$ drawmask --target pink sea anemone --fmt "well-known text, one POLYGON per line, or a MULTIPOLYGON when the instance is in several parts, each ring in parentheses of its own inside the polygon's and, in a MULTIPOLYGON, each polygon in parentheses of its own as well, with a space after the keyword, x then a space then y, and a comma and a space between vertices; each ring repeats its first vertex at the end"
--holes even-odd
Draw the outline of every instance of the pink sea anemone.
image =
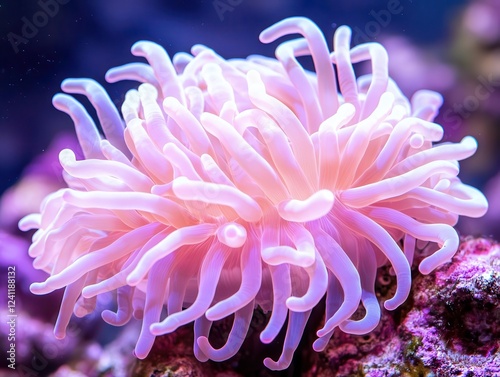
POLYGON ((397 277, 397 291, 383 306, 393 311, 407 299, 411 283, 410 269, 417 240, 436 242, 436 252, 422 260, 419 269, 425 275, 452 258, 460 241, 453 227, 460 215, 475 217, 483 215, 488 205, 482 193, 458 180, 458 161, 472 155, 478 146, 471 136, 458 143, 432 144, 442 139, 443 128, 432 122, 442 101, 437 93, 419 90, 409 102, 388 75, 388 55, 380 44, 369 43, 350 48, 351 29, 340 26, 334 36, 332 53, 317 26, 306 18, 288 18, 263 31, 259 39, 266 44, 288 34, 299 34, 303 37, 284 42, 276 48, 277 60, 260 56, 226 61, 206 46, 194 45, 191 55, 179 52, 171 61, 165 51, 153 42, 139 41, 132 48, 133 55, 146 58, 149 64, 133 63, 109 70, 106 81, 135 80, 143 83, 127 93, 119 114, 104 89, 91 79, 66 79, 62 84, 63 92, 86 95, 96 109, 105 140, 82 105, 69 95, 57 93, 52 103, 72 117, 85 158, 79 161, 68 148, 59 153, 68 186, 46 197, 39 214, 28 215, 19 224, 23 230, 37 228, 30 251, 35 266, 52 274, 46 281, 31 285, 32 293, 44 294, 66 287, 55 329, 56 337, 63 337, 71 315, 84 316, 95 309, 97 295, 116 290, 117 312, 105 311, 101 315, 108 324, 123 325, 133 317, 142 319, 142 329, 134 352, 140 358, 146 357, 157 335, 173 332, 180 326, 194 321, 194 352, 199 361, 228 359, 240 349, 256 307, 272 314, 260 337, 263 343, 272 342, 289 318, 282 353, 278 361, 267 358, 264 362, 269 369, 284 369, 289 365, 312 309, 326 296, 326 315, 312 348, 324 350, 335 328, 351 334, 365 334, 379 323, 380 307, 374 289, 377 268, 389 262, 397 277), (233 327, 223 348, 213 349, 208 339, 212 322, 234 315, 233 327), (356 78, 352 64, 371 60, 373 74, 356 78), (305 71, 296 57, 311 55, 316 72, 305 71), (358 321, 350 318, 361 304, 367 313, 358 321))

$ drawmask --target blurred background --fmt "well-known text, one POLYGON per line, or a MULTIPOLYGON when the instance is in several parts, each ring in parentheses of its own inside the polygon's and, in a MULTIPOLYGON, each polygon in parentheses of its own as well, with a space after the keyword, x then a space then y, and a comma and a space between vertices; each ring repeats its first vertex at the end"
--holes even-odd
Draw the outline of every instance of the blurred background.
POLYGON ((0 193, 17 181, 24 167, 37 155, 47 148, 56 134, 73 129, 69 118, 52 107, 51 100, 63 79, 69 77, 91 77, 103 84, 118 105, 123 99, 128 84, 106 84, 103 77, 108 68, 139 59, 130 55, 130 47, 136 40, 147 39, 163 45, 171 56, 178 51, 189 51, 192 44, 201 43, 210 46, 225 58, 242 57, 256 53, 272 56, 277 43, 263 46, 257 37, 262 29, 283 18, 296 15, 307 16, 314 20, 330 40, 336 27, 343 24, 351 26, 355 43, 371 40, 382 42, 390 50, 391 74, 409 97, 418 89, 427 88, 442 92, 446 100, 440 121, 446 128, 446 138, 457 141, 465 134, 472 134, 480 139, 480 150, 477 156, 464 164, 462 178, 482 187, 497 167, 498 127, 488 124, 490 115, 498 116, 498 97, 500 62, 500 42, 499 1, 487 1, 357 0, 341 1, 307 0, 191 0, 148 0, 140 1, 124 0, 92 1, 64 0, 19 1, 0 1, 1 48, 0 53, 0 193), (497 81, 485 86, 491 75, 496 75, 497 81))
MULTIPOLYGON (((442 93, 445 101, 437 120, 445 128, 445 141, 458 141, 468 133, 478 139, 479 149, 475 156, 461 163, 461 180, 485 191, 490 203, 490 210, 483 219, 464 219, 458 224, 461 234, 500 236, 500 131, 500 1, 496 0, 328 0, 145 0, 141 1, 123 0, 41 0, 37 1, 0 1, 0 267, 21 262, 19 295, 28 297, 21 309, 33 313, 26 321, 37 321, 43 330, 24 334, 25 344, 32 344, 18 354, 19 362, 30 359, 33 349, 45 350, 53 342, 52 327, 60 296, 35 297, 28 292, 29 282, 42 279, 30 267, 30 259, 25 252, 29 238, 17 230, 17 221, 25 214, 37 210, 41 198, 62 185, 57 157, 59 150, 74 144, 72 122, 69 117, 52 108, 51 97, 58 92, 61 81, 69 77, 90 77, 101 83, 119 108, 127 90, 138 85, 131 82, 107 84, 103 76, 109 68, 140 59, 130 55, 130 48, 136 40, 147 39, 163 45, 171 56, 198 43, 209 45, 224 58, 243 57, 252 54, 273 55, 277 44, 263 45, 258 40, 259 31, 284 18, 299 15, 311 18, 321 29, 330 43, 335 29, 343 23, 352 27, 354 43, 373 41, 381 42, 389 50, 391 75, 409 98, 418 89, 432 89, 442 93)), ((70 337, 69 349, 82 338, 99 337, 94 318, 80 320, 79 328, 89 329, 70 337)), ((57 356, 50 358, 49 370, 54 370, 69 358, 68 350, 55 345, 57 356)), ((96 114, 88 105, 91 116, 96 114)), ((105 336, 114 337, 108 330, 105 336)), ((99 339, 101 345, 107 340, 99 339)))
MULTIPOLYGON (((272 56, 277 43, 265 46, 258 41, 259 31, 275 22, 289 16, 302 15, 315 21, 330 41, 336 26, 345 24, 353 28, 353 42, 377 41, 383 43, 390 52, 390 72, 408 97, 421 88, 437 90, 445 96, 445 102, 437 121, 445 126, 445 140, 459 141, 465 134, 473 134, 481 144, 476 155, 462 164, 461 178, 483 190, 498 170, 499 158, 498 148, 499 142, 498 122, 500 110, 500 2, 496 0, 452 0, 435 2, 430 0, 351 0, 347 1, 299 0, 195 0, 191 1, 129 0, 88 1, 68 0, 19 1, 0 2, 1 51, 0 56, 0 194, 19 180, 23 170, 34 157, 47 149, 57 134, 73 132, 70 118, 51 107, 51 100, 63 79, 69 77, 91 77, 102 83, 119 107, 127 89, 136 83, 105 84, 104 73, 111 67, 139 59, 130 55, 130 47, 136 40, 147 39, 163 45, 171 56, 178 51, 189 51, 192 44, 201 43, 210 46, 225 58, 242 57, 256 53, 272 56)), ((468 232, 481 232, 472 225, 465 228, 468 232)))

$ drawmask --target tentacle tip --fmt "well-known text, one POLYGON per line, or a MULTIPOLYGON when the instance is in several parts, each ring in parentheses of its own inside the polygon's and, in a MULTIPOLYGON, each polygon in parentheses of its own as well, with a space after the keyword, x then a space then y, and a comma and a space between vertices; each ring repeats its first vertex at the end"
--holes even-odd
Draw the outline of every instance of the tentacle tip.
POLYGON ((145 45, 146 41, 142 40, 135 42, 131 47, 131 53, 135 56, 141 56, 144 50, 145 45))
POLYGON ((489 204, 486 198, 482 193, 479 193, 478 197, 477 195, 476 205, 473 212, 467 216, 474 218, 478 218, 483 216, 487 213, 489 208, 489 204))
POLYGON ((338 113, 343 113, 346 115, 344 116, 353 115, 356 111, 356 106, 353 104, 349 102, 344 102, 346 103, 341 104, 338 110, 338 113))
POLYGON ((322 338, 318 338, 318 339, 314 341, 312 347, 315 352, 322 352, 325 350, 328 343, 328 341, 325 342, 322 338))
POLYGON ((74 152, 70 149, 68 148, 64 148, 66 149, 61 150, 59 154, 59 160, 62 166, 63 165, 67 165, 76 161, 76 156, 74 152))
POLYGON ((263 362, 264 366, 273 371, 278 371, 286 369, 290 365, 290 361, 286 362, 282 361, 281 359, 276 362, 270 358, 265 358, 263 362))
POLYGON ((291 297, 287 298, 285 303, 288 309, 295 312, 303 312, 307 310, 307 308, 304 308, 304 304, 302 299, 298 297, 291 297))
POLYGON ((133 313, 133 317, 138 320, 142 320, 144 316, 144 310, 140 309, 135 309, 133 313))
POLYGON ((44 269, 43 268, 45 264, 40 261, 40 256, 37 256, 33 261, 33 267, 38 270, 44 269))
POLYGON ((178 99, 174 97, 170 96, 167 96, 163 101, 163 105, 164 109, 173 110, 175 110, 178 105, 180 105, 180 103, 178 99))
POLYGON ((67 99, 67 98, 71 96, 66 95, 68 94, 60 93, 56 93, 52 98, 52 103, 55 108, 59 110, 63 110, 61 109, 64 108, 64 103, 67 99))
POLYGON ((28 219, 30 218, 29 215, 20 219, 18 223, 18 227, 21 231, 25 232, 31 229, 32 228, 29 224, 29 220, 28 219))
POLYGON ((399 302, 395 302, 394 299, 390 299, 384 302, 384 308, 390 311, 392 311, 399 307, 402 304, 399 302))
POLYGON ((259 337, 261 342, 264 344, 268 344, 272 342, 274 340, 275 336, 273 336, 264 331, 262 331, 259 337))
POLYGON ((240 224, 231 222, 222 225, 218 228, 217 233, 218 240, 222 243, 232 248, 238 248, 242 247, 245 243, 247 239, 247 232, 245 228, 240 224))
POLYGON ((207 337, 205 336, 200 336, 196 339, 196 343, 205 357, 209 358, 210 351, 213 350, 211 346, 207 337))
POLYGON ((320 329, 316 332, 316 336, 319 338, 321 338, 328 334, 329 332, 330 331, 325 328, 321 328, 323 329, 320 329))
POLYGON ((55 329, 54 331, 54 335, 56 339, 61 340, 65 338, 66 336, 66 332, 65 328, 64 330, 55 329))
POLYGON ((61 199, 66 202, 68 202, 72 201, 75 197, 74 193, 69 189, 66 189, 61 196, 61 199))
POLYGON ((82 290, 81 294, 83 298, 91 298, 95 296, 92 291, 92 290, 88 288, 90 287, 86 287, 82 290))
POLYGON ((352 33, 352 29, 349 26, 345 25, 341 25, 337 27, 336 32, 348 33, 350 34, 352 33))
POLYGON ((462 138, 461 142, 471 149, 477 149, 478 145, 477 139, 474 137, 470 135, 468 135, 462 138))
POLYGON ((36 295, 47 293, 45 292, 46 284, 45 282, 35 282, 30 285, 30 291, 34 294, 38 294, 36 295))
POLYGON ((300 29, 305 29, 311 26, 316 27, 316 25, 309 19, 305 17, 289 17, 270 26, 262 31, 259 36, 259 40, 263 43, 267 44, 272 42, 282 36, 281 32, 285 31, 284 28, 289 25, 294 25, 295 28, 300 29))
POLYGON ((144 96, 147 98, 151 98, 152 96, 152 99, 157 100, 158 98, 158 92, 154 85, 151 84, 147 82, 146 82, 139 85, 138 90, 140 96, 144 96))
POLYGON ((250 69, 247 73, 246 75, 247 79, 248 82, 253 84, 255 85, 256 83, 261 84, 261 86, 265 91, 265 87, 263 85, 260 73, 256 70, 254 69, 250 69))
POLYGON ((110 83, 114 83, 118 81, 115 76, 115 72, 116 68, 111 68, 106 72, 104 77, 106 82, 110 83))
POLYGON ((265 358, 263 362, 264 366, 269 369, 272 370, 279 370, 278 365, 279 364, 270 358, 265 358))
POLYGON ((101 318, 107 323, 111 325, 114 325, 116 322, 116 314, 109 310, 104 310, 101 314, 101 318))
POLYGON ((66 91, 67 88, 73 86, 75 83, 77 79, 73 78, 67 78, 62 81, 60 86, 63 91, 66 91))
POLYGON ((228 311, 227 309, 227 305, 224 306, 224 307, 218 304, 211 308, 206 311, 205 316, 208 320, 213 322, 218 321, 232 314, 232 311, 228 311))
POLYGON ((266 28, 260 33, 258 38, 261 43, 268 44, 274 41, 270 36, 269 28, 266 28))
POLYGON ((138 346, 136 346, 136 347, 133 351, 133 353, 134 357, 138 359, 143 360, 148 356, 150 350, 143 350, 138 348, 138 346))
POLYGON ((152 335, 158 336, 172 332, 175 329, 172 329, 165 325, 161 323, 154 323, 150 325, 149 329, 152 335))
POLYGON ((419 268, 420 273, 421 273, 424 275, 428 275, 438 267, 439 266, 432 263, 426 258, 420 263, 419 268))
POLYGON ((76 306, 73 311, 74 315, 78 318, 82 318, 89 314, 89 311, 84 307, 80 306, 76 306))

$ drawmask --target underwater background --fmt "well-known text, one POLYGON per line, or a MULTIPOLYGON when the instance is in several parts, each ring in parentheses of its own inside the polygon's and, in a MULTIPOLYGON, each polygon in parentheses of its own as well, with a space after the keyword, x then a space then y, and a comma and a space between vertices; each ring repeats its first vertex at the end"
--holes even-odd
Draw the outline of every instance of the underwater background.
MULTIPOLYGON (((131 56, 130 48, 137 40, 151 40, 163 46, 171 56, 196 44, 205 44, 227 59, 257 54, 273 56, 277 43, 266 45, 258 41, 259 33, 271 24, 290 16, 305 16, 315 22, 325 34, 330 45, 334 31, 340 24, 352 27, 354 44, 370 41, 380 42, 388 49, 390 58, 390 74, 409 98, 418 89, 436 90, 444 96, 444 103, 436 121, 445 128, 444 140, 458 142, 467 134, 478 139, 479 147, 475 155, 460 164, 462 181, 481 189, 489 200, 490 210, 482 219, 461 219, 458 227, 461 234, 500 237, 500 3, 496 0, 350 0, 328 1, 316 0, 196 0, 92 1, 66 0, 15 1, 0 1, 0 197, 24 175, 33 171, 52 170, 54 176, 60 173, 60 168, 54 165, 54 152, 74 142, 64 138, 74 133, 70 117, 52 107, 52 96, 60 91, 60 83, 66 78, 90 77, 103 85, 119 109, 127 90, 138 85, 134 82, 105 83, 104 74, 109 68, 140 59, 131 56), (48 167, 42 160, 26 169, 33 159, 47 151, 52 153, 48 167)), ((118 331, 109 327, 97 328, 93 317, 77 323, 86 331, 71 339, 76 343, 91 340, 104 345, 117 335, 118 331)), ((49 299, 36 297, 24 309, 31 311, 39 310, 41 321, 47 325, 43 333, 49 335, 60 296, 49 299), (54 305, 53 310, 46 306, 49 301, 54 305)), ((14 215, 8 210, 9 200, 0 200, 0 231, 19 236, 14 215)), ((71 357, 61 351, 47 370, 54 371, 71 357)), ((24 193, 28 201, 34 193, 29 188, 24 193)), ((95 109, 85 105, 91 116, 95 117, 95 109)), ((298 59, 306 66, 313 67, 307 59, 298 59)), ((27 245, 12 245, 12 249, 19 250, 27 245)), ((358 70, 369 72, 369 67, 361 65, 358 70)), ((21 294, 30 297, 26 286, 21 294)), ((0 377, 4 366, 3 359, 0 363, 0 377)), ((93 353, 90 346, 85 352, 93 353)))
MULTIPOLYGON (((311 18, 331 41, 335 27, 345 24, 353 28, 353 44, 369 41, 381 42, 388 49, 390 57, 390 74, 408 97, 421 88, 436 90, 444 95, 445 102, 436 121, 445 127, 445 139, 458 142, 466 133, 478 138, 479 149, 476 155, 461 164, 461 180, 482 189, 497 172, 500 159, 497 147, 500 141, 499 123, 500 28, 498 18, 500 6, 497 0, 467 1, 463 0, 431 1, 402 0, 292 1, 241 0, 173 1, 148 0, 144 1, 109 1, 47 0, 45 1, 0 1, 0 102, 0 194, 16 182, 25 166, 37 155, 46 149, 57 134, 73 131, 70 119, 51 105, 52 96, 60 90, 60 82, 67 77, 91 77, 105 86, 117 106, 123 101, 126 90, 137 85, 133 83, 106 84, 103 76, 108 68, 130 61, 130 47, 138 40, 144 39, 156 42, 163 46, 171 56, 178 51, 189 51, 192 45, 199 43, 211 47, 224 58, 245 57, 255 53, 273 57, 275 44, 265 45, 259 42, 258 34, 266 27, 286 17, 299 15, 311 18), (488 95, 477 98, 475 90, 486 90, 488 95), (488 86, 489 79, 497 81, 488 86)), ((470 231, 479 232, 478 228, 471 225, 470 231)))

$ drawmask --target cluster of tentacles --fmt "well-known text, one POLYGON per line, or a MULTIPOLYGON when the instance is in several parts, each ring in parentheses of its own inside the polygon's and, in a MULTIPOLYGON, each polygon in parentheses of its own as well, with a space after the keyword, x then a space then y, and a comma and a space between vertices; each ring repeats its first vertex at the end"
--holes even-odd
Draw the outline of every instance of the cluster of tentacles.
POLYGON ((30 251, 35 267, 51 273, 49 278, 30 287, 36 295, 66 288, 55 330, 56 336, 63 337, 72 313, 81 317, 95 310, 98 295, 116 290, 117 312, 103 311, 104 321, 121 326, 134 317, 143 321, 135 352, 139 358, 147 357, 156 336, 172 332, 180 326, 194 321, 196 357, 201 361, 229 359, 240 349, 257 306, 272 314, 260 337, 263 343, 272 343, 284 325, 288 327, 280 360, 265 359, 268 369, 285 369, 289 365, 312 309, 326 296, 326 317, 312 348, 324 350, 335 328, 354 334, 369 333, 380 321, 380 307, 374 289, 377 268, 389 262, 397 279, 397 291, 384 305, 390 311, 405 302, 411 286, 410 268, 417 240, 436 242, 437 251, 423 260, 419 268, 424 275, 452 258, 460 242, 453 227, 459 215, 482 216, 488 205, 482 193, 460 182, 458 161, 474 154, 477 144, 470 136, 457 143, 433 144, 443 137, 443 128, 432 122, 442 101, 437 92, 419 91, 409 102, 388 75, 387 54, 381 44, 369 43, 350 48, 351 30, 344 26, 335 31, 332 53, 316 24, 305 18, 288 18, 263 31, 259 39, 266 44, 288 34, 301 34, 300 38, 282 42, 276 49, 276 59, 257 56, 226 61, 206 46, 195 45, 190 54, 178 53, 171 59, 159 45, 141 40, 132 47, 133 56, 145 57, 149 63, 132 63, 109 70, 106 81, 135 80, 143 84, 127 93, 120 114, 101 85, 90 79, 67 79, 61 85, 65 93, 86 95, 96 110, 105 139, 83 106, 68 94, 56 94, 52 103, 72 117, 85 158, 77 161, 72 150, 62 150, 60 157, 68 187, 46 197, 39 214, 29 215, 20 222, 21 229, 37 228, 30 251), (224 347, 214 350, 208 339, 212 322, 234 315, 234 323, 224 347), (372 74, 356 78, 352 64, 371 60, 372 74), (305 71, 296 57, 311 55, 315 72, 305 71), (349 319, 361 304, 367 313, 359 320, 349 319))

